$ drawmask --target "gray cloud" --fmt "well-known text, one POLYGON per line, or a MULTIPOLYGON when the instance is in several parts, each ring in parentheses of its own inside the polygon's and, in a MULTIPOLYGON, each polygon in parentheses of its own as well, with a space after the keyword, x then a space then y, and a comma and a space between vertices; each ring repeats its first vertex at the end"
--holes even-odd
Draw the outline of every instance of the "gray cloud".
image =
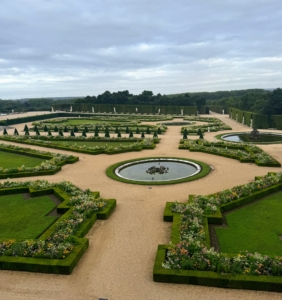
POLYGON ((128 0, 83 0, 79 2, 72 0, 20 0, 14 1, 2 0, 0 14, 0 99, 28 97, 96 95, 107 90, 114 91, 127 89, 134 94, 149 89, 156 93, 167 94, 194 91, 211 91, 262 87, 266 88, 277 87, 281 84, 282 76, 282 8, 279 0, 235 0, 191 1, 177 0, 173 2, 165 0, 138 1, 128 0))

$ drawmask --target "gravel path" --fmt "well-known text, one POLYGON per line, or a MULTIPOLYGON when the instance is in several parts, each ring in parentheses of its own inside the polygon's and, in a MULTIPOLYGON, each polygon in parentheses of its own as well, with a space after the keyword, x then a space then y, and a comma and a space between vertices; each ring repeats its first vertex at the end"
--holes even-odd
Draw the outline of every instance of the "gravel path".
MULTIPOLYGON (((90 246, 71 275, 67 276, 22 272, 0 271, 0 299, 82 299, 86 300, 104 298, 111 300, 128 300, 201 299, 282 299, 282 295, 277 293, 212 288, 200 286, 156 283, 152 279, 152 273, 154 261, 158 244, 165 244, 169 242, 170 236, 171 224, 162 221, 163 211, 167 201, 187 201, 189 194, 208 194, 237 185, 246 183, 253 180, 255 176, 264 175, 271 171, 281 171, 281 168, 269 168, 259 167, 253 164, 242 164, 235 160, 208 154, 178 150, 178 144, 181 137, 180 126, 171 126, 161 140, 155 150, 151 150, 113 155, 103 155, 93 156, 85 154, 72 153, 80 158, 78 163, 64 166, 60 172, 52 176, 45 176, 39 177, 54 182, 64 180, 69 180, 81 188, 100 191, 102 198, 117 198, 117 209, 107 221, 97 221, 87 236, 90 241, 90 246), (214 170, 206 177, 197 181, 167 186, 154 186, 151 190, 146 186, 131 185, 112 180, 105 175, 106 168, 114 163, 129 159, 147 157, 152 156, 170 156, 188 158, 199 160, 213 166, 214 170)), ((282 145, 268 145, 261 147, 267 152, 282 163, 281 153, 282 145)), ((251 131, 248 127, 231 120, 227 116, 216 115, 236 131, 251 131)), ((207 133, 204 138, 212 141, 217 133, 207 133)), ((15 125, 19 130, 23 130, 24 124, 15 125)), ((66 153, 70 152, 48 149, 55 152, 66 153)), ((42 147, 28 146, 28 148, 43 149, 42 147)), ((13 129, 9 129, 9 133, 13 134, 13 129)))

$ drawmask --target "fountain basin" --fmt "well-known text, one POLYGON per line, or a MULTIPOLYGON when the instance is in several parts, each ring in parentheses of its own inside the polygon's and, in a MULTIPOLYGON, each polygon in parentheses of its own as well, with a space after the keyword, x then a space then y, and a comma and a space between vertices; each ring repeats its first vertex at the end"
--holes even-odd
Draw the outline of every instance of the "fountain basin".
POLYGON ((225 141, 241 143, 253 143, 257 144, 264 143, 270 144, 275 143, 282 143, 282 134, 271 133, 263 132, 259 132, 259 137, 255 138, 251 138, 251 134, 249 133, 239 133, 225 134, 220 136, 221 139, 225 141))
POLYGON ((107 175, 112 178, 119 181, 136 184, 141 184, 158 185, 179 183, 197 179, 207 175, 210 170, 209 166, 201 162, 189 159, 165 157, 159 158, 145 158, 122 162, 112 166, 107 169, 107 175))

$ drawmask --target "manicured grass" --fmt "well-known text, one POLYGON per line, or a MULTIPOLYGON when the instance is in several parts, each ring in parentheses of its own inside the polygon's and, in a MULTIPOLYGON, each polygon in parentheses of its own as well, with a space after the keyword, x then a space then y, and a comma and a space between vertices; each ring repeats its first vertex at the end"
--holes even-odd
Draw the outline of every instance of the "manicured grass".
POLYGON ((134 143, 133 141, 127 141, 111 142, 105 141, 101 142, 93 141, 69 141, 63 142, 65 141, 60 141, 52 140, 52 144, 58 144, 62 145, 66 144, 71 145, 77 144, 82 146, 85 145, 88 147, 94 147, 98 146, 99 147, 103 147, 107 145, 110 146, 114 147, 117 146, 124 145, 128 146, 134 143))
POLYGON ((110 119, 106 120, 102 120, 96 119, 98 120, 85 119, 77 120, 79 119, 75 119, 73 120, 68 120, 61 123, 59 124, 62 125, 73 125, 71 126, 77 125, 94 124, 109 123, 122 122, 126 123, 127 122, 131 122, 132 120, 123 121, 119 120, 110 119))
POLYGON ((44 160, 37 158, 23 155, 6 152, 1 152, 0 150, 0 167, 4 168, 2 169, 8 168, 19 167, 23 165, 24 165, 27 167, 34 167, 41 164, 44 160))
POLYGON ((218 237, 221 252, 230 253, 238 253, 241 251, 258 252, 265 255, 282 255, 282 241, 278 235, 282 235, 282 224, 281 220, 282 206, 282 191, 253 204, 232 212, 226 215, 226 219, 228 224, 228 228, 216 228, 216 233, 218 237))
POLYGON ((32 198, 25 200, 21 194, 15 195, 0 196, 0 238, 17 239, 32 239, 36 238, 42 234, 57 218, 52 216, 45 216, 53 210, 56 206, 51 200, 48 196, 44 196, 40 197, 32 198))

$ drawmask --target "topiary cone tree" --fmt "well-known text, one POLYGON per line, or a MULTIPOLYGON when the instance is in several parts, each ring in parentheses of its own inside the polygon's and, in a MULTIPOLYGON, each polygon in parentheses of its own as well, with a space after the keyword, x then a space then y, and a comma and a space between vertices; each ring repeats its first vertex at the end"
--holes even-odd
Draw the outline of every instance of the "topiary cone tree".
POLYGON ((44 132, 48 132, 48 128, 45 124, 44 128, 44 132))
POLYGON ((157 132, 157 134, 161 134, 162 132, 160 127, 158 127, 157 132))
POLYGON ((118 131, 117 136, 119 138, 121 138, 121 134, 120 131, 118 131))
POLYGON ((117 126, 115 129, 115 133, 118 133, 119 131, 117 126))
POLYGON ((128 133, 129 133, 129 129, 127 125, 125 132, 128 133))
POLYGON ((151 133, 150 129, 151 128, 147 127, 146 133, 149 134, 151 133))
POLYGON ((134 132, 130 131, 129 136, 129 138, 133 138, 134 136, 133 137, 133 133, 134 132))
POLYGON ((106 138, 110 138, 110 135, 108 127, 106 127, 105 132, 105 136, 106 138))
POLYGON ((69 131, 66 125, 64 128, 64 131, 65 133, 69 131))
POLYGON ((197 132, 197 135, 200 135, 202 132, 200 128, 199 128, 197 132))
POLYGON ((86 125, 84 129, 85 133, 89 132, 88 131, 88 127, 86 125))
MULTIPOLYGON (((59 132, 59 130, 57 126, 55 124, 54 131, 55 132, 59 132)), ((60 129, 60 131, 61 131, 61 130, 60 129)))
POLYGON ((38 130, 38 128, 36 124, 33 129, 34 129, 34 132, 37 132, 38 130))
POLYGON ((60 128, 59 133, 59 135, 62 136, 64 136, 62 130, 60 128))
POLYGON ((14 134, 15 135, 19 135, 18 131, 15 127, 14 134))
POLYGON ((3 135, 8 135, 8 133, 6 129, 7 128, 4 128, 3 133, 3 135))
POLYGON ((184 131, 183 135, 183 139, 187 139, 187 135, 184 131))
POLYGON ((137 126, 136 130, 136 134, 140 134, 140 130, 137 126))
POLYGON ((141 138, 145 138, 144 130, 143 132, 142 130, 141 137, 141 138))
POLYGON ((38 129, 36 132, 37 137, 38 136, 40 136, 40 133, 38 129))
POLYGON ((26 130, 25 133, 25 135, 30 135, 29 132, 29 130, 26 130))
POLYGON ((70 133, 70 135, 71 137, 75 137, 75 134, 73 128, 70 133))
POLYGON ((200 132, 199 137, 200 139, 204 139, 203 134, 204 133, 200 132))
POLYGON ((158 138, 157 131, 155 131, 153 137, 154 138, 158 138))
POLYGON ((73 131, 77 133, 78 131, 78 129, 76 125, 75 124, 73 131))
POLYGON ((183 134, 184 134, 188 135, 188 131, 187 128, 184 128, 183 134))
POLYGON ((99 132, 95 130, 94 137, 99 137, 99 132))
POLYGON ((28 131, 28 126, 26 124, 24 127, 24 131, 28 131))
POLYGON ((48 132, 48 136, 52 136, 52 134, 49 128, 48 132))
POLYGON ((82 133, 83 138, 84 137, 88 137, 87 136, 85 129, 84 129, 82 133))

